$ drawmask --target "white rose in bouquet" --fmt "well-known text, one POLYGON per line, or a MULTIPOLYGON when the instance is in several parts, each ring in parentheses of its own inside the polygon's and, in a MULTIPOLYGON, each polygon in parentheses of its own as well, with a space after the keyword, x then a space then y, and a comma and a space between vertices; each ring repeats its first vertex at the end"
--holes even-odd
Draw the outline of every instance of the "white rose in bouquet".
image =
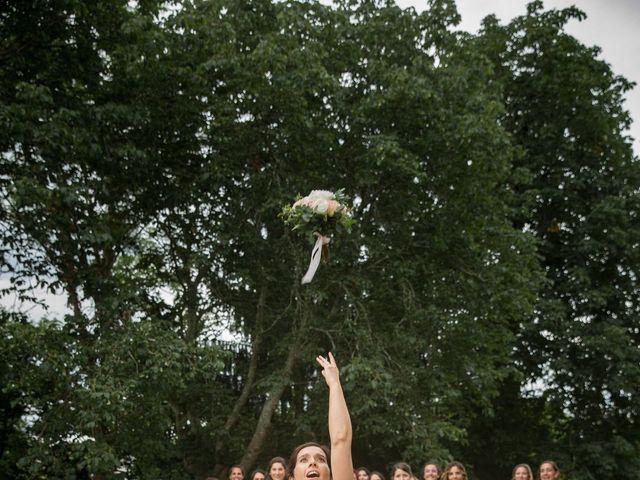
POLYGON ((329 235, 334 231, 340 232, 344 230, 349 231, 353 221, 349 210, 346 205, 347 199, 342 190, 334 192, 326 190, 312 190, 309 195, 299 198, 291 205, 285 206, 281 214, 287 224, 292 226, 293 230, 300 231, 305 234, 314 242, 309 269, 303 278, 302 283, 309 283, 317 270, 321 256, 326 256, 330 239, 329 235))

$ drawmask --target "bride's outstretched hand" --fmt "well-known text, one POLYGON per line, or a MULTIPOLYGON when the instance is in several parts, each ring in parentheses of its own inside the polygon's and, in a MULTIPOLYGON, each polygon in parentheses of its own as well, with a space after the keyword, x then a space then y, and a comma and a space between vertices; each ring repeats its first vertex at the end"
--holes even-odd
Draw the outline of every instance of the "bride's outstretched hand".
POLYGON ((327 358, 319 356, 315 359, 322 368, 322 374, 329 388, 329 399, 328 420, 329 434, 331 445, 331 470, 333 480, 353 480, 353 466, 351 450, 352 438, 352 427, 347 406, 340 382, 339 371, 332 353, 329 353, 327 358))
POLYGON ((328 358, 323 358, 325 357, 319 355, 316 359, 319 365, 323 367, 322 374, 326 382, 329 387, 340 384, 339 375, 339 371, 334 357, 330 351, 328 354, 328 358))

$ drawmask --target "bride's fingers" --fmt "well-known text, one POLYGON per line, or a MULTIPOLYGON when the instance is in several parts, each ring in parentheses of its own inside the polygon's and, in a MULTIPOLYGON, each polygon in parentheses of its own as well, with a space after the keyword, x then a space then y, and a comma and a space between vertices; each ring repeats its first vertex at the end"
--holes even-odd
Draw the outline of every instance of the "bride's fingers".
POLYGON ((323 373, 328 370, 331 370, 336 369, 337 371, 337 367, 335 359, 332 353, 330 351, 328 354, 328 358, 322 357, 324 356, 319 355, 315 358, 318 363, 323 369, 323 373))
POLYGON ((330 351, 328 354, 329 359, 329 363, 334 366, 336 365, 335 359, 332 353, 330 351))

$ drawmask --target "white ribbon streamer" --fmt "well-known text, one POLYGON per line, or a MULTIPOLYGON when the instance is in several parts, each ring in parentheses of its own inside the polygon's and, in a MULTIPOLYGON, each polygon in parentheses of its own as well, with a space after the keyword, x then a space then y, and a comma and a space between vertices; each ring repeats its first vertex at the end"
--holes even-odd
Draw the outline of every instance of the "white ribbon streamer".
POLYGON ((301 284, 306 284, 311 282, 318 268, 321 259, 322 247, 330 242, 330 238, 322 235, 317 232, 313 233, 318 237, 314 246, 312 250, 310 262, 308 269, 301 281, 301 284))

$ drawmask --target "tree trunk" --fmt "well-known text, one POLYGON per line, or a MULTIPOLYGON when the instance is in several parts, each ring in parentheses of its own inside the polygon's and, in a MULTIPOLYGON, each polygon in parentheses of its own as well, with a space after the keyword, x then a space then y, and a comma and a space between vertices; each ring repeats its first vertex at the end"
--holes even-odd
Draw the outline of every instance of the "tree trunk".
POLYGON ((259 364, 259 357, 261 350, 263 335, 264 314, 266 299, 266 288, 264 285, 260 292, 256 313, 256 327, 252 345, 252 349, 250 362, 246 380, 241 393, 235 405, 226 422, 218 440, 215 446, 215 458, 218 458, 218 454, 222 450, 224 443, 230 432, 240 418, 240 414, 243 408, 246 404, 249 398, 254 385, 259 364))
POLYGON ((271 426, 271 421, 274 413, 285 389, 289 383, 292 375, 297 355, 301 348, 300 342, 307 322, 308 311, 302 310, 301 322, 294 334, 280 379, 272 388, 268 394, 268 398, 263 407, 255 429, 254 434, 240 462, 241 467, 246 471, 254 464, 263 447, 268 433, 271 426))

